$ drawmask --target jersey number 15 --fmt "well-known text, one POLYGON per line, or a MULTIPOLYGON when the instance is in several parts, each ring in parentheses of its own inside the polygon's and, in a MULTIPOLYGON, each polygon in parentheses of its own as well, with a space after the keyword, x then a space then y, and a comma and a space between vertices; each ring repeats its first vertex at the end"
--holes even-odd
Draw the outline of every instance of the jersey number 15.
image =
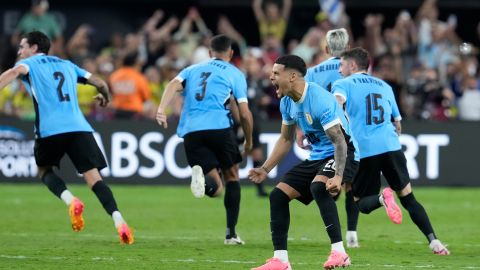
POLYGON ((384 121, 384 108, 379 104, 379 100, 382 98, 382 94, 372 93, 370 94, 369 94, 365 97, 366 101, 366 124, 368 125, 372 125, 372 122, 377 125, 383 123, 384 121), (372 116, 377 110, 379 115, 380 116, 372 116))

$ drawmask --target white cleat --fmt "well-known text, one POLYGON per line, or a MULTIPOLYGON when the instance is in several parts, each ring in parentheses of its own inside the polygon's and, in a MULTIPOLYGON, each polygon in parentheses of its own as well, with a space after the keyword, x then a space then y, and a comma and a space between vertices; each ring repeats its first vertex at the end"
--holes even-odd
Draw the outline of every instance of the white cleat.
POLYGON ((239 236, 235 237, 234 237, 227 239, 224 240, 224 244, 227 245, 243 245, 246 243, 242 240, 241 240, 239 236))
POLYGON ((438 239, 436 239, 432 241, 431 242, 429 245, 430 249, 432 250, 434 254, 439 255, 450 255, 450 253, 446 246, 441 243, 438 239))
POLYGON ((192 174, 191 185, 190 185, 192 193, 196 198, 200 198, 204 197, 205 193, 205 180, 202 168, 198 165, 196 165, 192 167, 192 174))

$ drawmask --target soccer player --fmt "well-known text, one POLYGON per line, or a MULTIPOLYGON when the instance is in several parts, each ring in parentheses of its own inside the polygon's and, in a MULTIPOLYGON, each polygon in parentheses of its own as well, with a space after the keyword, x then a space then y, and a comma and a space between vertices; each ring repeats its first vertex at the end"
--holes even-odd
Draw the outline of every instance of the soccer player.
POLYGON ((200 198, 204 196, 215 197, 220 195, 223 189, 222 179, 217 168, 221 169, 225 185, 224 205, 226 209, 227 222, 226 237, 224 241, 225 245, 238 245, 244 243, 237 234, 235 228, 238 219, 240 203, 239 164, 242 159, 232 127, 232 121, 228 104, 232 95, 238 103, 238 107, 241 123, 245 135, 244 150, 248 154, 252 148, 252 116, 248 106, 246 80, 242 72, 234 66, 229 63, 233 53, 231 46, 232 41, 226 35, 217 35, 210 40, 210 55, 213 59, 187 67, 168 83, 159 105, 156 118, 159 124, 167 129, 167 116, 165 110, 177 92, 183 91, 184 103, 177 130, 178 136, 184 138, 184 145, 188 163, 192 168, 192 176, 191 189, 194 196, 200 198))
POLYGON ((106 106, 110 100, 107 84, 102 80, 77 66, 71 62, 54 56, 47 56, 50 46, 50 41, 46 35, 41 32, 35 31, 28 33, 21 39, 17 55, 22 59, 16 63, 14 67, 0 75, 0 89, 17 78, 21 79, 33 100, 36 114, 35 126, 35 139, 34 154, 40 177, 50 191, 63 200, 68 205, 73 231, 81 231, 84 227, 84 221, 83 216, 84 204, 68 190, 63 180, 52 171, 53 166, 59 167, 60 160, 66 153, 70 158, 78 172, 82 174, 87 184, 95 194, 108 214, 112 216, 116 228, 120 237, 121 243, 130 244, 134 243, 134 236, 118 209, 111 190, 102 180, 99 170, 106 167, 106 161, 93 136, 93 130, 84 117, 79 107, 76 93, 77 81, 90 84, 98 88, 99 94, 95 97, 101 106, 106 106))
POLYGON ((360 165, 353 183, 354 198, 361 212, 367 214, 383 205, 390 219, 398 225, 402 220, 402 211, 395 202, 392 189, 396 192, 402 205, 409 213, 412 220, 426 237, 433 253, 441 255, 449 255, 447 248, 437 239, 427 214, 422 205, 415 199, 410 182, 405 158, 398 137, 401 131, 401 117, 391 87, 381 79, 368 75, 367 70, 369 63, 369 56, 367 51, 361 48, 354 48, 343 53, 341 58, 340 71, 345 78, 335 82, 332 89, 337 98, 345 107, 351 122, 351 127, 360 148, 360 165), (379 194, 381 184, 380 173, 384 175, 390 187, 385 188, 381 194, 379 194))
POLYGON ((279 58, 275 61, 270 78, 273 84, 277 89, 277 97, 281 98, 280 107, 282 118, 281 134, 271 154, 261 167, 250 170, 249 177, 254 183, 264 181, 269 173, 288 153, 295 142, 295 124, 299 126, 306 135, 312 148, 309 158, 290 169, 279 183, 270 193, 270 209, 272 240, 274 248, 274 256, 263 265, 253 270, 280 270, 291 269, 288 257, 287 242, 290 219, 289 204, 291 200, 296 199, 307 205, 314 199, 317 204, 331 242, 331 253, 324 265, 326 269, 350 265, 350 260, 344 248, 338 214, 335 202, 332 196, 338 193, 341 188, 342 178, 347 177, 346 164, 348 159, 353 159, 355 152, 354 143, 350 141, 350 134, 348 124, 342 110, 332 94, 314 83, 304 81, 307 66, 302 59, 295 55, 287 55, 279 58))
MULTIPOLYGON (((308 69, 305 78, 306 81, 315 82, 324 88, 331 92, 332 84, 337 80, 342 78, 341 74, 338 71, 340 63, 340 55, 348 48, 349 36, 347 31, 343 28, 328 31, 326 35, 326 44, 325 51, 332 56, 332 57, 315 66, 308 69)), ((346 237, 347 247, 354 248, 359 247, 357 232, 357 228, 359 212, 358 207, 355 205, 352 192, 352 182, 347 182, 344 177, 345 203, 345 208, 347 215, 347 228, 346 237)), ((355 174, 358 167, 359 160, 352 160, 353 172, 355 174)), ((298 139, 302 136, 297 136, 297 143, 301 142, 298 139)), ((353 180, 353 177, 349 179, 353 180)))

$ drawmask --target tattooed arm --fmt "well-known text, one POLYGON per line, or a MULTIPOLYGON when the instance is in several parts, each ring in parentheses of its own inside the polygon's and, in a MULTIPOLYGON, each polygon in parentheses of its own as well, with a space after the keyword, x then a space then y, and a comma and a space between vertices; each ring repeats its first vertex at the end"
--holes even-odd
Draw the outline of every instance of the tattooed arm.
POLYGON ((343 173, 345 168, 346 163, 347 151, 347 145, 340 124, 338 124, 326 130, 326 134, 334 145, 335 149, 334 157, 335 161, 336 171, 336 175, 343 177, 343 173))
POLYGON ((334 145, 335 149, 334 155, 336 171, 335 176, 327 181, 326 186, 328 191, 332 194, 338 193, 340 191, 341 187, 344 170, 345 170, 347 154, 347 145, 343 134, 342 129, 340 124, 337 124, 332 127, 326 130, 326 134, 334 145))

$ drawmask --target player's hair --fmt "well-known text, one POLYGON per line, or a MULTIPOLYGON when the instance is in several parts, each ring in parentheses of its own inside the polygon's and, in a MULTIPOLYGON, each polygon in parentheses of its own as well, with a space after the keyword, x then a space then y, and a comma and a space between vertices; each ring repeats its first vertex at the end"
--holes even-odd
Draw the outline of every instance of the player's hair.
POLYGON ((293 69, 301 73, 302 77, 305 76, 306 72, 306 64, 304 60, 300 57, 296 55, 287 55, 277 58, 276 62, 274 63, 284 65, 285 69, 293 69))
POLYGON ((131 52, 126 55, 125 56, 123 60, 123 65, 126 66, 132 67, 133 66, 136 64, 138 57, 138 52, 136 51, 132 51, 134 52, 131 52))
POLYGON ((359 70, 367 70, 369 66, 369 53, 364 49, 360 47, 357 47, 350 50, 348 50, 343 53, 342 53, 341 57, 347 60, 354 60, 357 65, 359 70))
POLYGON ((222 52, 226 52, 231 48, 232 44, 232 42, 230 38, 222 34, 212 37, 210 43, 210 47, 212 51, 222 53, 222 52))
POLYGON ((37 52, 42 53, 48 54, 48 52, 50 48, 50 41, 48 37, 43 33, 39 31, 31 31, 33 32, 26 33, 23 38, 26 38, 27 42, 30 46, 35 45, 37 45, 37 52))
POLYGON ((326 41, 330 54, 335 57, 340 57, 341 54, 346 50, 349 40, 349 36, 347 30, 344 28, 340 28, 338 29, 334 29, 327 32, 326 37, 326 41))

